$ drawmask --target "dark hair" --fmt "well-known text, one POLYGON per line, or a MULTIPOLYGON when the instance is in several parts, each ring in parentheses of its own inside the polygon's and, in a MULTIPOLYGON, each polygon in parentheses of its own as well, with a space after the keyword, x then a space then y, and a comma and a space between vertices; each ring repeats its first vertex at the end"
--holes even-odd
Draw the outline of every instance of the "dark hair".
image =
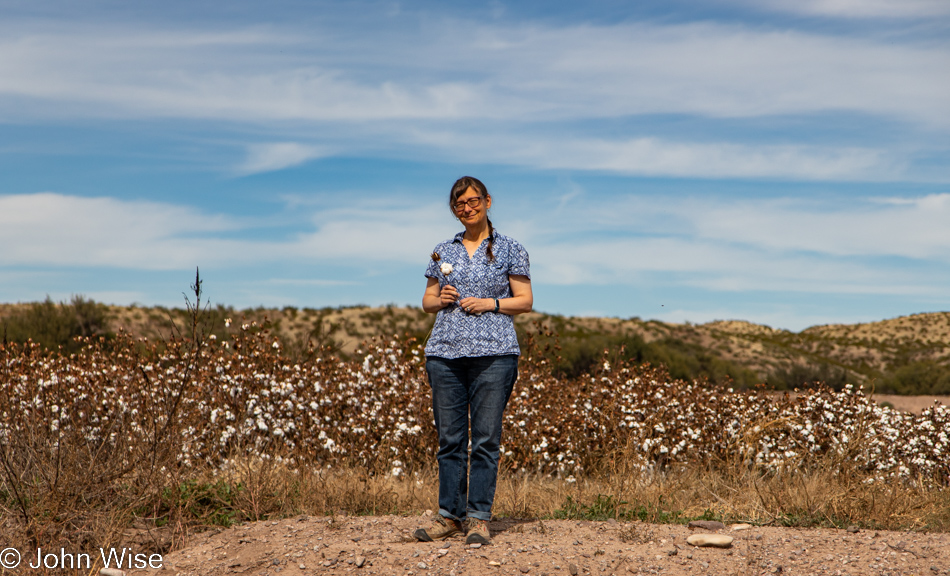
MULTIPOLYGON (((454 183, 451 189, 449 200, 449 204, 450 208, 456 216, 454 206, 458 200, 458 197, 462 195, 470 188, 476 191, 478 195, 485 199, 489 198, 489 194, 484 184, 476 178, 469 176, 463 176, 454 183)), ((486 218, 488 226, 489 232, 487 251, 489 261, 494 261, 493 248, 493 226, 490 220, 486 218)))

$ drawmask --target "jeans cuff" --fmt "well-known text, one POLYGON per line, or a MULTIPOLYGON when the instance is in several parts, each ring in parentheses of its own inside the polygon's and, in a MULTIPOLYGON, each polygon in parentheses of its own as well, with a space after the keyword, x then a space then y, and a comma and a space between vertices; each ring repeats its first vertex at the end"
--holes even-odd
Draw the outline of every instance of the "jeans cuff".
POLYGON ((456 521, 458 522, 462 522, 462 519, 456 517, 447 511, 445 510, 440 508, 439 512, 440 516, 441 516, 450 520, 456 521))
POLYGON ((474 518, 480 520, 486 521, 486 522, 491 520, 491 512, 482 512, 478 511, 468 510, 466 515, 470 518, 474 518))

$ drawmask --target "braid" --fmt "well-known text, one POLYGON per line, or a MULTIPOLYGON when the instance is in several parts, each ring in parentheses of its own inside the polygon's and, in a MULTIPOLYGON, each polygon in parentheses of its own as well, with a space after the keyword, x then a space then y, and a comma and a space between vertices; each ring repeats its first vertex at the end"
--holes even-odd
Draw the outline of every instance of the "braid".
POLYGON ((489 218, 487 221, 489 231, 489 235, 487 249, 488 260, 491 262, 494 261, 493 246, 493 227, 489 218))

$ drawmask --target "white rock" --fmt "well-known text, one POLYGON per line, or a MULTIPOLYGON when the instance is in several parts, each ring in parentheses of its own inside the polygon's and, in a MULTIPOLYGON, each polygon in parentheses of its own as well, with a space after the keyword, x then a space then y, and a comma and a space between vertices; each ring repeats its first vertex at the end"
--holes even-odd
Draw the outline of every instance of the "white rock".
POLYGON ((715 534, 695 534, 687 537, 687 543, 694 546, 727 548, 731 546, 734 538, 730 536, 715 534))
POLYGON ((100 576, 126 576, 126 572, 122 570, 116 569, 106 568, 102 568, 99 572, 100 576))
POLYGON ((753 526, 749 524, 745 523, 742 523, 738 524, 734 524, 730 526, 730 529, 734 531, 739 531, 751 529, 753 526))

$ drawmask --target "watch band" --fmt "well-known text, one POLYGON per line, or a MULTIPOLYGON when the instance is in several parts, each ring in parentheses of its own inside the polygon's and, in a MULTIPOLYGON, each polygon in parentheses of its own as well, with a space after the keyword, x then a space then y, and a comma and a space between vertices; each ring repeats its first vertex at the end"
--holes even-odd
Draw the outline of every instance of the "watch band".
POLYGON ((499 312, 500 306, 499 300, 496 297, 494 300, 495 304, 494 311, 495 313, 499 312))

